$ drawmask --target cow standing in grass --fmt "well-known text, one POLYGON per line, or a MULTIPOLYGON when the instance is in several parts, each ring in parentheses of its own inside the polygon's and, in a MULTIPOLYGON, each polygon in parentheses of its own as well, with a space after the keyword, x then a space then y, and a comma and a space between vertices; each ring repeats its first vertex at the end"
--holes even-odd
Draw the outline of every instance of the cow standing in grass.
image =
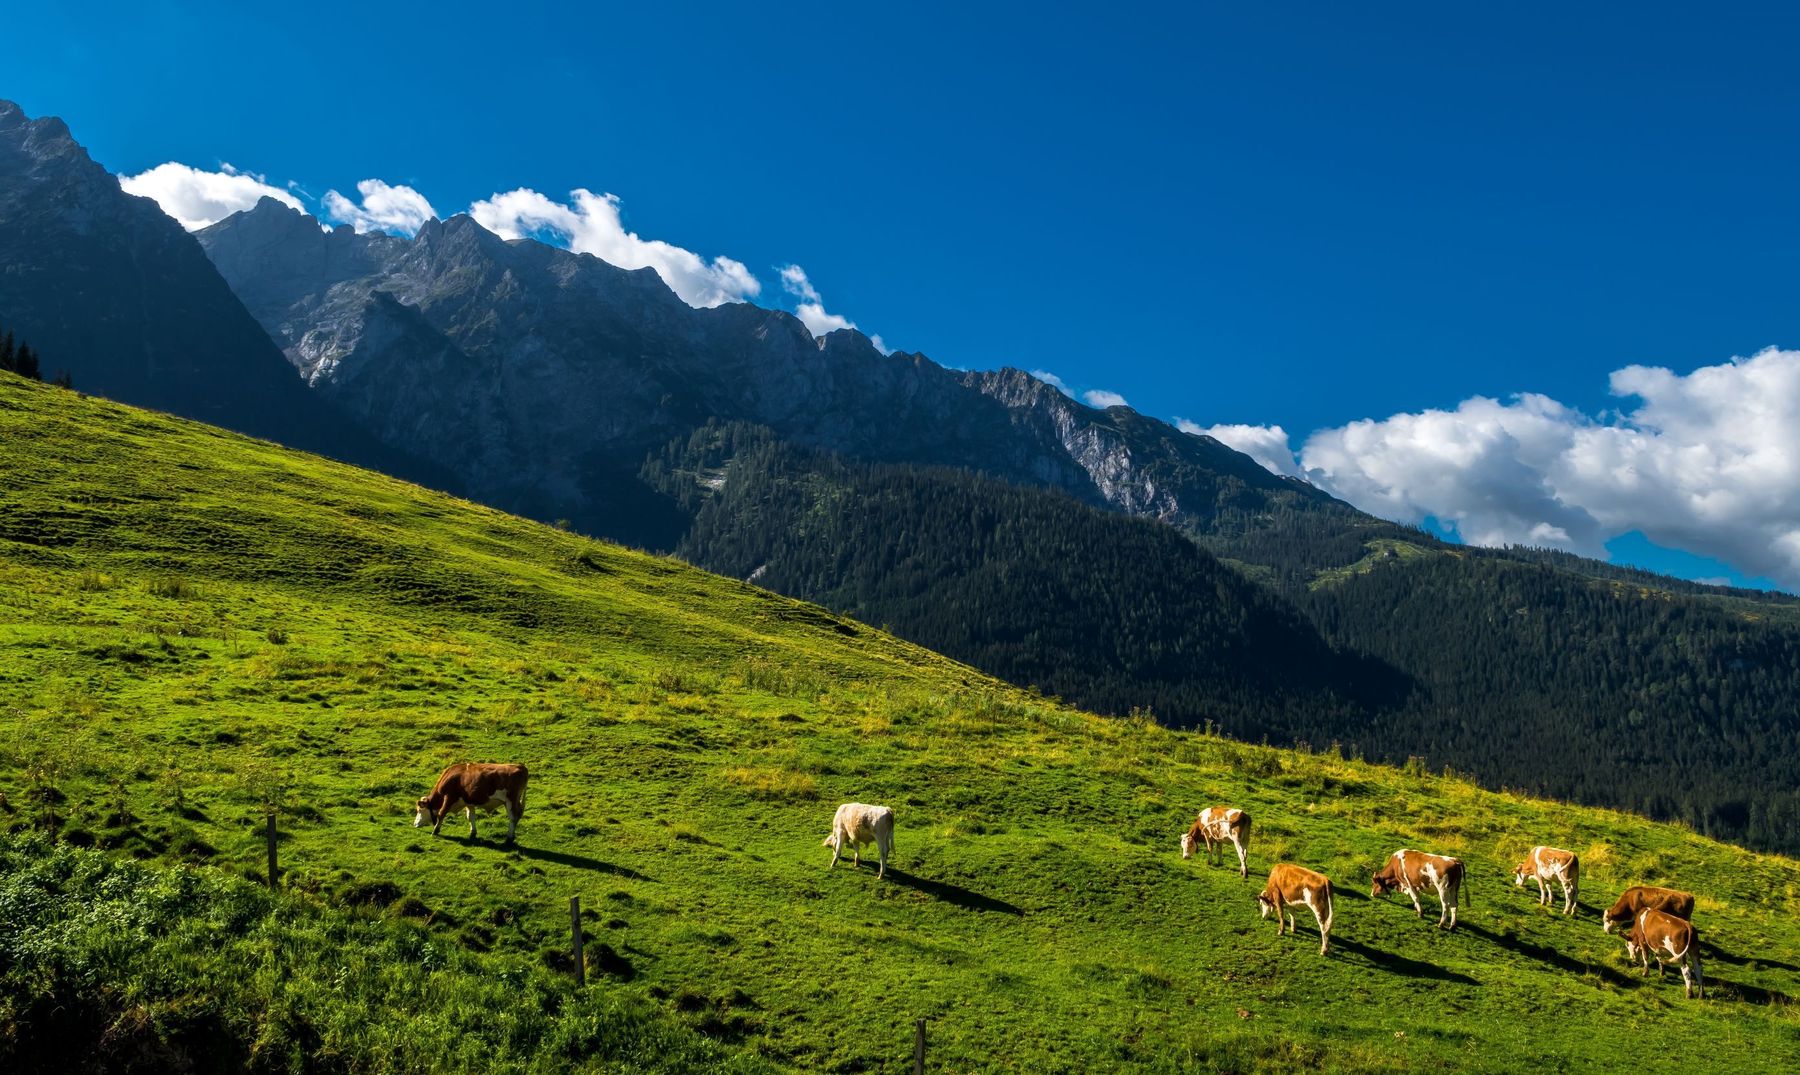
POLYGON ((1528 878, 1536 881, 1539 889, 1539 901, 1541 905, 1550 905, 1552 888, 1549 882, 1555 881, 1561 884, 1564 900, 1563 914, 1575 915, 1578 904, 1579 878, 1579 857, 1573 852, 1547 846, 1534 847, 1523 863, 1515 868, 1515 885, 1522 887, 1528 878))
POLYGON ((1240 866, 1240 877, 1247 877, 1247 852, 1251 830, 1251 816, 1239 809, 1223 806, 1213 806, 1202 810, 1191 827, 1181 838, 1182 858, 1187 859, 1191 857, 1197 845, 1203 841, 1210 861, 1217 865, 1222 862, 1223 847, 1228 843, 1235 848, 1240 866))
POLYGON ((873 843, 876 847, 879 861, 878 880, 884 877, 886 859, 893 851, 894 812, 889 807, 856 803, 845 803, 838 807, 833 819, 831 832, 822 845, 833 848, 833 855, 829 868, 835 867, 844 846, 849 845, 853 850, 853 864, 860 868, 860 847, 873 843))
POLYGON ((1647 909, 1654 909, 1691 922, 1695 904, 1695 895, 1678 890, 1651 886, 1635 886, 1626 890, 1615 904, 1603 913, 1603 931, 1609 933, 1616 927, 1627 929, 1635 922, 1639 913, 1647 909))
POLYGON ((1456 923, 1460 892, 1465 874, 1464 864, 1459 859, 1403 849, 1394 853, 1379 871, 1374 874, 1371 898, 1380 897, 1397 889, 1411 898, 1417 915, 1423 915, 1419 892, 1427 887, 1434 889, 1440 902, 1439 928, 1454 930, 1456 923))
POLYGON ((1307 906, 1315 915, 1321 934, 1320 955, 1327 954, 1334 914, 1332 884, 1325 875, 1293 864, 1281 863, 1271 868, 1265 888, 1257 897, 1264 920, 1273 912, 1278 919, 1278 936, 1287 931, 1296 931, 1293 913, 1286 908, 1298 905, 1307 906))
POLYGON ((1681 970, 1686 998, 1704 997, 1696 929, 1689 922, 1662 911, 1647 909, 1640 911, 1626 938, 1628 957, 1635 962, 1641 961, 1646 975, 1650 958, 1656 958, 1659 981, 1663 976, 1666 962, 1675 962, 1681 970))
POLYGON ((419 827, 430 819, 434 836, 439 835, 443 821, 450 812, 460 806, 464 809, 469 825, 468 838, 473 839, 476 834, 474 809, 489 811, 505 807, 509 820, 506 842, 514 842, 518 822, 523 813, 528 774, 525 766, 516 764, 459 762, 444 769, 431 793, 417 800, 414 826, 419 827))

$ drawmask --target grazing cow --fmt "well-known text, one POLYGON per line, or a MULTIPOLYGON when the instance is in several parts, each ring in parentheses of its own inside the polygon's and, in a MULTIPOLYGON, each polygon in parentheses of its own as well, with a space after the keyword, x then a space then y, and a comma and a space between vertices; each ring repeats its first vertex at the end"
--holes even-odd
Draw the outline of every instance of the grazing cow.
POLYGON ((830 867, 835 867, 844 846, 848 844, 853 847, 853 865, 860 867, 860 847, 872 843, 876 845, 879 860, 878 879, 885 877, 885 860, 893 851, 894 812, 889 807, 856 803, 845 803, 836 808, 831 833, 823 842, 823 846, 833 847, 833 855, 830 867))
POLYGON ((1685 995, 1689 998, 1704 996, 1696 929, 1689 922, 1662 911, 1648 908, 1640 911, 1626 938, 1629 959, 1635 962, 1641 961, 1647 976, 1650 957, 1657 960, 1659 981, 1663 976, 1666 962, 1674 962, 1681 968, 1685 995))
POLYGON ((1528 878, 1535 880, 1539 889, 1540 905, 1550 905, 1552 889, 1548 882, 1555 880, 1561 884, 1564 901, 1563 914, 1574 915, 1577 911, 1579 884, 1579 857, 1573 852, 1546 846, 1539 846, 1534 848, 1523 862, 1515 868, 1515 885, 1522 887, 1528 878))
POLYGON ((1321 940, 1320 955, 1327 954, 1334 913, 1332 884, 1326 876, 1294 864, 1282 863, 1270 868, 1267 886, 1257 897, 1264 920, 1273 912, 1278 919, 1278 936, 1289 930, 1297 931, 1292 913, 1285 908, 1303 904, 1312 910, 1319 925, 1321 940))
POLYGON ((1695 895, 1677 890, 1651 886, 1636 886, 1626 890, 1615 904, 1603 913, 1603 931, 1609 933, 1615 927, 1628 928, 1644 909, 1654 909, 1685 920, 1691 920, 1695 904, 1695 895))
POLYGON ((1208 857, 1217 864, 1222 862, 1223 848, 1227 842, 1235 848, 1239 859, 1241 877, 1247 877, 1247 853, 1251 830, 1251 816, 1239 809, 1222 806, 1213 806, 1202 810, 1191 827, 1181 838, 1182 859, 1190 858, 1199 842, 1204 841, 1208 857))
POLYGON ((469 824, 468 838, 475 838, 474 808, 490 811, 503 807, 508 811, 509 823, 506 842, 513 843, 517 824, 523 813, 528 779, 526 767, 516 764, 459 762, 444 769, 431 793, 417 800, 414 826, 418 827, 431 819, 434 837, 438 835, 445 817, 458 806, 464 808, 469 824))
POLYGON ((1411 898, 1418 916, 1423 914, 1419 894, 1426 886, 1434 889, 1440 902, 1439 928, 1455 929, 1459 899, 1465 873, 1462 860, 1406 849, 1394 853, 1379 871, 1374 874, 1371 897, 1380 897, 1397 889, 1411 898))

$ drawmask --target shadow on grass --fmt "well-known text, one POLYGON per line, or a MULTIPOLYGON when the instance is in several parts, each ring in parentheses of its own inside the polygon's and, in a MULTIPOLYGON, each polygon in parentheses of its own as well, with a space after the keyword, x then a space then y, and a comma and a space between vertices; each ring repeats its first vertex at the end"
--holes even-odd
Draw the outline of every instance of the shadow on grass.
POLYGON ((1009 902, 981 894, 954 884, 931 880, 913 875, 896 868, 889 873, 887 881, 919 891, 939 900, 974 911, 1003 913, 1023 917, 1023 909, 1009 902))
POLYGON ((1800 972, 1800 965, 1769 958, 1754 956, 1740 956, 1723 950, 1706 940, 1700 940, 1701 957, 1708 962, 1720 962, 1740 966, 1754 966, 1767 969, 1800 972))
POLYGON ((1365 945, 1357 941, 1334 937, 1331 943, 1333 951, 1357 955, 1374 967, 1400 976, 1470 985, 1480 985, 1476 979, 1433 963, 1412 959, 1365 945))
MULTIPOLYGON (((1752 1004, 1767 1005, 1775 1004, 1790 1005, 1794 1002, 1794 998, 1783 992, 1758 986, 1740 983, 1706 973, 1704 964, 1702 970, 1702 984, 1710 997, 1715 989, 1723 988, 1735 994, 1738 999, 1752 1004)), ((1678 972, 1674 977, 1679 982, 1678 972)), ((1656 980, 1653 974, 1649 980, 1656 980)))
POLYGON ((1594 973, 1614 986, 1628 986, 1634 983, 1634 979, 1605 964, 1585 961, 1548 946, 1537 944, 1518 937, 1493 932, 1473 923, 1459 923, 1459 929, 1480 937, 1498 946, 1574 974, 1594 973))
POLYGON ((503 844, 489 845, 499 851, 515 851, 525 858, 564 866, 622 877, 629 879, 654 883, 655 879, 628 867, 581 855, 516 844, 511 846, 503 844))

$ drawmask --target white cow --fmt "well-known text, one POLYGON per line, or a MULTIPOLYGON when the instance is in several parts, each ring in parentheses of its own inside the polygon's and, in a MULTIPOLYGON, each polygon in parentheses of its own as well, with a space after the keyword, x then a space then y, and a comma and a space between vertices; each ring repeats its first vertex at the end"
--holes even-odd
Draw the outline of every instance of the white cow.
POLYGON ((894 813, 890 807, 857 803, 845 803, 836 808, 831 833, 821 845, 833 848, 831 867, 835 867, 844 846, 849 845, 853 850, 853 864, 860 867, 860 847, 872 843, 876 846, 879 858, 878 879, 884 877, 886 859, 893 851, 894 813))

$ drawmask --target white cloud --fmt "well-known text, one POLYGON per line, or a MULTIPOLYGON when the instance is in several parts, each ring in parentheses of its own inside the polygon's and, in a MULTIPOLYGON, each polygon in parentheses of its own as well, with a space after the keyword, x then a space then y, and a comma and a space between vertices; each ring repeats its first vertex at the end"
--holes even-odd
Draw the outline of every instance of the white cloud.
POLYGON ((780 278, 783 289, 800 300, 796 307, 796 315, 816 338, 840 329, 855 329, 855 323, 839 315, 829 313, 824 309, 821 296, 809 280, 804 270, 798 264, 790 264, 780 269, 780 278))
POLYGON ((1057 375, 1048 371, 1040 369, 1034 369, 1029 371, 1030 376, 1054 388, 1070 398, 1074 398, 1076 393, 1057 375))
POLYGON ((1608 418, 1592 418, 1542 395, 1524 394, 1505 402, 1475 396, 1451 410, 1429 410, 1322 430, 1309 437, 1300 455, 1308 479, 1372 513, 1412 523, 1431 515, 1452 524, 1464 540, 1477 544, 1540 543, 1600 557, 1606 539, 1635 530, 1661 545, 1719 559, 1747 573, 1800 587, 1800 351, 1769 350, 1680 376, 1665 368, 1630 366, 1610 375, 1612 393, 1640 405, 1608 418))
POLYGON ((404 185, 390 185, 378 179, 364 179, 356 185, 362 203, 354 202, 334 189, 327 192, 322 203, 325 215, 334 222, 351 224, 357 232, 384 232, 411 236, 427 221, 436 218, 437 214, 426 198, 415 189, 404 185))
POLYGON ((1100 389, 1085 391, 1081 398, 1090 406, 1103 409, 1118 406, 1128 406, 1127 402, 1123 396, 1116 392, 1100 389))
POLYGON ((1177 418, 1176 422, 1178 429, 1191 434, 1209 436, 1250 457, 1270 471, 1287 476, 1301 476, 1289 441, 1289 436, 1283 427, 1240 424, 1218 424, 1204 428, 1189 420, 1177 418))
POLYGON ((647 240, 623 228, 619 198, 611 194, 597 195, 583 188, 571 192, 572 204, 559 203, 535 191, 522 188, 476 202, 469 212, 479 224, 507 239, 548 234, 578 252, 589 253, 625 269, 653 268, 686 303, 701 308, 752 299, 761 292, 761 284, 744 265, 727 257, 704 258, 684 248, 657 240, 647 240))
POLYGON ((251 208, 263 197, 271 197, 293 208, 304 211, 302 204, 290 191, 268 184, 264 176, 242 171, 227 163, 218 172, 209 172, 171 161, 156 166, 137 175, 119 177, 120 186, 128 193, 153 199, 169 215, 190 231, 199 230, 239 211, 251 208))

